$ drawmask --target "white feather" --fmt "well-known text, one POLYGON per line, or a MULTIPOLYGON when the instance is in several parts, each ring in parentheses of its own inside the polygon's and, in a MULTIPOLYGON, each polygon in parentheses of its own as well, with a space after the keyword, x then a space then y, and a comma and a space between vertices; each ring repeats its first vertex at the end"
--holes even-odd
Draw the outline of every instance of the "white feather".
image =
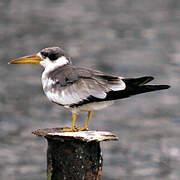
POLYGON ((62 91, 60 92, 56 91, 52 92, 53 91, 49 91, 45 92, 47 97, 48 97, 49 100, 57 103, 60 104, 68 106, 68 105, 77 103, 82 100, 83 99, 81 99, 77 96, 78 97, 71 95, 73 94, 66 94, 66 91, 62 91))
MULTIPOLYGON (((68 59, 64 56, 61 56, 61 57, 54 61, 49 60, 48 56, 47 58, 46 58, 42 61, 40 61, 40 65, 42 65, 45 69, 45 71, 52 71, 58 67, 61 67, 69 63, 68 59)), ((38 55, 39 56, 42 58, 41 54, 39 52, 38 55)))
POLYGON ((118 91, 123 90, 126 88, 126 84, 121 80, 121 77, 119 77, 119 83, 118 84, 110 85, 110 89, 114 91, 118 91))
MULTIPOLYGON (((63 66, 69 63, 68 59, 66 57, 62 56, 61 57, 54 61, 50 61, 49 58, 47 58, 42 61, 40 61, 40 65, 42 65, 45 69, 42 74, 42 79, 43 89, 50 87, 50 85, 57 83, 53 81, 54 80, 48 79, 48 74, 49 72, 54 70, 59 67, 63 66)), ((41 54, 39 52, 38 55, 39 56, 42 58, 41 54)))

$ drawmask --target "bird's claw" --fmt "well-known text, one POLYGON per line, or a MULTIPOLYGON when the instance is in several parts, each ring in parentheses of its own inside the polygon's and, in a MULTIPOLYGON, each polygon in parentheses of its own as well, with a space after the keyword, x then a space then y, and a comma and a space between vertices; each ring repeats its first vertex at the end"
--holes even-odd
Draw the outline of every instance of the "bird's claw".
POLYGON ((64 128, 60 131, 63 132, 71 132, 84 131, 88 130, 88 129, 85 125, 84 127, 80 127, 68 128, 64 128))

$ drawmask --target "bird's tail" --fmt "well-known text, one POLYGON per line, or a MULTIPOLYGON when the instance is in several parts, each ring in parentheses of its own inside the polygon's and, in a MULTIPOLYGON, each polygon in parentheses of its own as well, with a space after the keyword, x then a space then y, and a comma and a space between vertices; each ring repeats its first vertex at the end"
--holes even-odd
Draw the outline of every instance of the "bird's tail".
POLYGON ((144 85, 147 83, 153 80, 154 78, 150 76, 143 76, 145 77, 135 78, 127 78, 122 80, 125 82, 126 86, 125 95, 126 93, 127 97, 133 95, 149 92, 154 91, 160 90, 167 89, 171 86, 167 85, 144 85))
POLYGON ((171 86, 167 85, 147 85, 145 84, 153 80, 154 78, 150 76, 143 76, 145 77, 135 78, 128 78, 122 79, 125 83, 126 84, 126 88, 124 90, 116 91, 110 91, 107 96, 106 100, 114 100, 126 98, 135 95, 149 92, 154 91, 160 90, 167 89, 171 86))

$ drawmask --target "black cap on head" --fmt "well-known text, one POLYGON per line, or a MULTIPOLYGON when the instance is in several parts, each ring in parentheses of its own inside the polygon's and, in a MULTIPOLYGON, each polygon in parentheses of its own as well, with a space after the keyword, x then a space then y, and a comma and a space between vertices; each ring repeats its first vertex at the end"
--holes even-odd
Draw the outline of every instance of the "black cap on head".
POLYGON ((57 47, 48 47, 50 48, 46 48, 40 51, 40 52, 42 56, 42 57, 47 58, 48 57, 51 61, 55 61, 56 60, 62 56, 66 56, 65 53, 61 48, 57 47))

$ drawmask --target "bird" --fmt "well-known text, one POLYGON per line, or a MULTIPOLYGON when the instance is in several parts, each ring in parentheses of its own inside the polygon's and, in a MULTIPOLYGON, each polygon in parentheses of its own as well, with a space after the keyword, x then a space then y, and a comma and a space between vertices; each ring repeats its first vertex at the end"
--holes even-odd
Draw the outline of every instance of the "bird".
POLYGON ((71 128, 64 128, 60 131, 65 132, 83 131, 88 130, 88 126, 93 112, 107 107, 115 101, 120 99, 127 98, 134 95, 160 90, 168 89, 171 86, 167 85, 146 85, 155 78, 151 76, 145 76, 134 78, 127 78, 113 75, 99 71, 73 65, 70 57, 59 47, 49 47, 43 49, 37 53, 30 55, 21 57, 16 59, 9 62, 9 64, 24 64, 26 63, 39 64, 44 67, 44 70, 41 77, 43 89, 45 94, 50 101, 70 110, 72 113, 72 124, 71 128), (75 122, 78 114, 83 111, 88 112, 88 116, 84 126, 82 127, 76 127, 75 122))

